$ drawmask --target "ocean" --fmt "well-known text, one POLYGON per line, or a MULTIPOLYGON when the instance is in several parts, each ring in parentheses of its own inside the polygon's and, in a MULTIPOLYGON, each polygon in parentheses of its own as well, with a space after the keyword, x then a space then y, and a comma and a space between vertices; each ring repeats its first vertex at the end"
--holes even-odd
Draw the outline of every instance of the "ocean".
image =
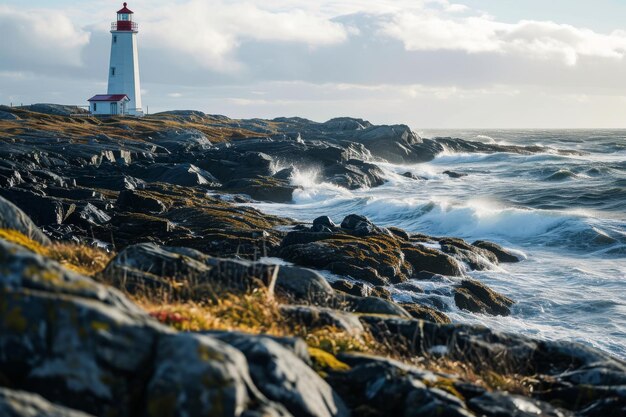
POLYGON ((401 165, 379 162, 387 181, 383 186, 352 191, 319 181, 314 168, 300 167, 292 182, 303 187, 294 193, 294 202, 290 204, 259 203, 255 206, 265 212, 309 222, 320 215, 327 215, 337 222, 350 213, 364 214, 380 226, 398 226, 410 232, 461 237, 471 242, 478 239, 493 241, 523 254, 526 259, 518 264, 503 264, 486 271, 470 271, 470 275, 517 301, 509 317, 496 317, 467 313, 456 308, 451 294, 438 282, 418 281, 425 294, 415 294, 392 289, 395 299, 431 303, 436 299, 453 321, 484 325, 497 330, 520 333, 544 339, 561 339, 586 343, 626 359, 626 130, 426 130, 417 132, 426 138, 450 136, 475 141, 525 146, 540 145, 547 148, 547 152, 530 154, 498 153, 491 154, 442 152, 431 162, 409 165, 401 165), (448 170, 467 175, 456 179, 443 173, 448 170), (414 174, 418 180, 402 176, 407 172, 414 174))

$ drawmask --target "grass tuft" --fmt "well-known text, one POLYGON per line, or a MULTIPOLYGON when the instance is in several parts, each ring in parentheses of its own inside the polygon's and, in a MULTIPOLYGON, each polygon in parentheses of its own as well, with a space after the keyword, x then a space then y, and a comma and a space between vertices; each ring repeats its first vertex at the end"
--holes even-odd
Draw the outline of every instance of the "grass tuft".
POLYGON ((73 243, 61 242, 55 242, 49 246, 45 246, 29 238, 25 235, 15 230, 9 229, 0 229, 0 238, 23 247, 33 252, 57 261, 66 268, 84 275, 92 276, 101 271, 102 271, 114 254, 110 253, 98 248, 73 243))

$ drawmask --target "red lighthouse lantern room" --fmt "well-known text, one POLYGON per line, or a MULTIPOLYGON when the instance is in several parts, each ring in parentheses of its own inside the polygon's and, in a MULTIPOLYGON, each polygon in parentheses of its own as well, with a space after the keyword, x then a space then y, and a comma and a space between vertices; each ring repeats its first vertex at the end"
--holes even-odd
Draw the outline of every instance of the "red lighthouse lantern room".
POLYGON ((132 21, 133 11, 127 8, 127 2, 123 3, 123 8, 117 11, 117 22, 112 23, 112 30, 121 31, 137 31, 138 27, 136 23, 132 21))

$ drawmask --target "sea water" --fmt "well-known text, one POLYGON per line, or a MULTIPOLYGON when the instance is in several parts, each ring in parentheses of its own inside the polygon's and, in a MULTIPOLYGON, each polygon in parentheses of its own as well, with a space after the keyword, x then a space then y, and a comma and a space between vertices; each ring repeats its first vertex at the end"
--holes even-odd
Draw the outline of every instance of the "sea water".
POLYGON ((455 137, 467 140, 524 146, 539 145, 546 149, 541 153, 456 153, 445 151, 428 163, 405 165, 377 162, 385 173, 387 182, 380 187, 350 191, 318 180, 314 168, 300 167, 292 182, 302 187, 295 192, 293 204, 256 204, 263 211, 308 222, 321 215, 328 215, 337 222, 350 213, 364 214, 380 226, 397 226, 412 232, 441 236, 456 236, 472 241, 480 239, 493 241, 522 254, 526 259, 521 263, 495 265, 491 270, 468 272, 472 276, 517 301, 509 317, 495 317, 465 312, 455 307, 448 283, 418 281, 417 285, 425 289, 425 294, 413 293, 408 290, 392 292, 397 300, 425 302, 444 308, 453 321, 481 324, 497 330, 522 333, 540 338, 579 341, 599 348, 626 359, 626 131, 605 130, 541 131, 537 130, 467 131, 419 131, 422 137, 455 137), (452 179, 443 172, 449 170, 468 175, 452 179), (422 179, 416 180, 403 176, 407 171, 422 179))

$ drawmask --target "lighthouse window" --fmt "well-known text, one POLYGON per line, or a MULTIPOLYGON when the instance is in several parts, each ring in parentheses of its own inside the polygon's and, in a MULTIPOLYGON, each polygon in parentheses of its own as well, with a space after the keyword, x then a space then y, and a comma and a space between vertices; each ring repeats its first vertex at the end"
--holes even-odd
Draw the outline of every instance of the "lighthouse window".
POLYGON ((111 67, 111 76, 115 76, 115 67, 111 67))
POLYGON ((113 43, 117 43, 117 37, 115 34, 113 37, 113 43))

